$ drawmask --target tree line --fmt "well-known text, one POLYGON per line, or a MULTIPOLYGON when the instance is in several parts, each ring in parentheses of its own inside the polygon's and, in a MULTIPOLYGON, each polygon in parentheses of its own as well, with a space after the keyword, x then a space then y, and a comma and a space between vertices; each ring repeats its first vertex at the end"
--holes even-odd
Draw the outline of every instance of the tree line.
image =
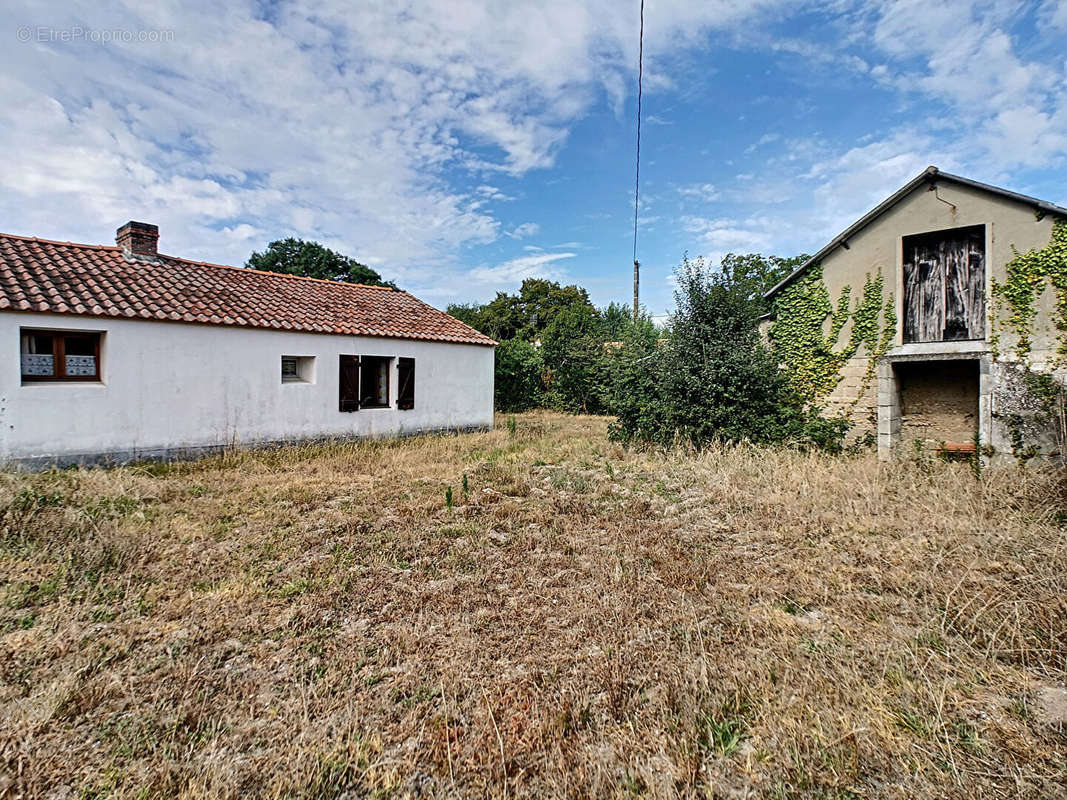
POLYGON ((848 426, 843 420, 823 418, 798 392, 759 329, 760 317, 772 309, 763 294, 807 259, 806 255, 788 258, 730 254, 718 264, 685 258, 676 271, 675 309, 663 327, 657 328, 645 312, 634 319, 630 307, 614 303, 598 310, 582 288, 539 279, 525 280, 517 294, 500 293, 488 304, 449 305, 447 312, 500 342, 496 356, 496 403, 498 410, 510 412, 544 406, 572 412, 616 415, 611 434, 622 441, 703 446, 714 441, 748 441, 758 443, 787 443, 833 449, 839 447, 848 426))

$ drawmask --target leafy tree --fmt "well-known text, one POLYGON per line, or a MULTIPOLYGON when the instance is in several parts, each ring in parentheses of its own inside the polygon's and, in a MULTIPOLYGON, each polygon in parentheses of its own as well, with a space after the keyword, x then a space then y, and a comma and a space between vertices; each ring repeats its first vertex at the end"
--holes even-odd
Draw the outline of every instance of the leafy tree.
POLYGON ((496 349, 495 360, 495 405, 498 410, 508 412, 523 411, 538 407, 543 404, 542 371, 542 360, 538 349, 530 342, 520 339, 509 339, 500 343, 496 349))
POLYGON ((454 304, 447 307, 448 313, 498 341, 519 338, 531 340, 538 339, 562 310, 579 305, 595 311, 589 300, 587 291, 575 285, 562 286, 557 282, 540 279, 526 279, 516 295, 500 292, 488 304, 454 304))
POLYGON ((596 311, 590 302, 586 290, 575 285, 561 286, 558 282, 531 278, 523 281, 518 298, 517 309, 524 327, 524 332, 534 337, 543 334, 560 313, 576 308, 582 308, 582 313, 589 312, 595 315, 596 311))
POLYGON ((290 237, 285 239, 272 241, 263 252, 252 252, 244 266, 254 269, 291 274, 334 281, 396 287, 392 282, 383 281, 379 273, 349 257, 336 252, 318 243, 290 237))
POLYGON ((547 327, 542 337, 542 355, 547 399, 550 405, 559 409, 576 413, 600 413, 604 412, 605 345, 601 318, 595 309, 587 304, 576 303, 560 311, 547 327))
POLYGON ((764 294, 810 258, 804 254, 790 258, 776 256, 764 256, 758 253, 748 254, 737 254, 729 253, 721 259, 720 269, 724 276, 737 293, 756 302, 760 314, 768 313, 771 309, 770 303, 762 298, 764 294))
POLYGON ((633 324, 633 314, 632 307, 624 304, 612 302, 600 310, 603 335, 606 341, 620 341, 633 324))
POLYGON ((449 304, 446 308, 446 313, 475 329, 483 333, 487 332, 483 329, 486 327, 482 311, 484 306, 474 303, 466 304, 449 304))
POLYGON ((668 444, 680 440, 699 446, 715 442, 798 443, 837 448, 848 424, 840 420, 824 420, 798 398, 758 333, 758 318, 764 306, 754 287, 753 271, 746 268, 710 269, 704 262, 685 259, 677 272, 676 310, 671 319, 666 343, 652 355, 633 360, 618 376, 615 411, 618 418, 612 434, 620 439, 668 444))

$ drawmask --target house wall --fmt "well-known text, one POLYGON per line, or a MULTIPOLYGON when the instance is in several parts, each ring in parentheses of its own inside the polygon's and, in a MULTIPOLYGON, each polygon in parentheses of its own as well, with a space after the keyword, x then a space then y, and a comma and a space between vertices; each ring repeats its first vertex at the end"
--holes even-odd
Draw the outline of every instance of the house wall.
MULTIPOLYGON (((1008 331, 1001 331, 1000 356, 994 364, 988 354, 993 302, 987 302, 986 338, 978 342, 946 342, 904 345, 902 341, 903 299, 903 265, 902 240, 904 236, 972 225, 986 225, 986 298, 991 298, 992 281, 1005 282, 1007 264, 1014 256, 1014 248, 1021 252, 1048 246, 1054 221, 1050 215, 1038 220, 1031 206, 977 189, 944 181, 933 192, 924 184, 847 241, 850 249, 839 247, 822 260, 823 280, 834 303, 846 285, 852 287, 853 304, 861 292, 866 275, 880 272, 884 276, 886 297, 892 291, 898 323, 893 346, 887 358, 913 358, 927 355, 941 359, 986 354, 979 419, 987 421, 980 426, 983 441, 1000 451, 1012 448, 996 407, 998 379, 1010 366, 1016 337, 1008 331)), ((850 408, 857 432, 868 430, 877 418, 881 451, 899 438, 900 424, 892 419, 890 392, 897 390, 894 384, 879 386, 892 371, 881 370, 879 379, 862 386, 869 360, 863 350, 842 369, 842 380, 827 400, 831 412, 850 408)), ((1037 315, 1030 365, 1039 370, 1051 370, 1057 344, 1052 319, 1055 295, 1049 287, 1036 303, 1037 315)), ((847 341, 851 329, 846 325, 838 341, 847 341)))
POLYGON ((201 449, 325 437, 390 436, 435 429, 477 428, 493 425, 493 347, 396 339, 343 336, 192 324, 9 312, 0 314, 0 459, 31 464, 153 457, 164 457, 201 449), (100 383, 22 383, 19 357, 20 329, 28 327, 104 332, 100 383), (341 413, 338 409, 338 356, 342 354, 413 357, 416 364, 415 408, 396 410, 396 359, 391 363, 390 408, 341 413), (312 383, 282 383, 281 355, 315 356, 312 383))

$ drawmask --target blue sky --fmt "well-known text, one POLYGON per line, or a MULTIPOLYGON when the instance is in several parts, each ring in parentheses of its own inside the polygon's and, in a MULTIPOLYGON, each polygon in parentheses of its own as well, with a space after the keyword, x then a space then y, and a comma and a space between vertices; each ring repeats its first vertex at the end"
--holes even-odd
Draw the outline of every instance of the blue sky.
MULTIPOLYGON (((111 242, 115 228, 130 217, 160 225, 163 252, 236 265, 272 239, 290 235, 317 239, 370 264, 432 304, 486 300, 534 275, 580 283, 598 304, 630 299, 638 3, 613 0, 340 2, 125 3, 15 3, 6 10, 9 44, 0 50, 0 142, 9 167, 0 176, 0 231, 85 242, 111 242)), ((1067 1, 818 2, 646 0, 646 47, 640 240, 643 300, 656 315, 671 308, 671 273, 685 252, 715 260, 730 252, 809 253, 929 163, 1064 205, 1067 193, 1067 1)))

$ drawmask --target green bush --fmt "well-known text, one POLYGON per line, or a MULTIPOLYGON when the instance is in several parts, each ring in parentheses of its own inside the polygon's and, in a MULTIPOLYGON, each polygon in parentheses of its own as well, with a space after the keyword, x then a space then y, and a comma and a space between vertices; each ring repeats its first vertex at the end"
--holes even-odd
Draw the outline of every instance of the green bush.
POLYGON ((758 317, 762 307, 745 281, 737 280, 729 268, 716 271, 686 259, 677 273, 676 307, 665 342, 646 355, 637 351, 617 370, 613 409, 618 418, 611 431, 615 439, 669 445, 679 441, 698 446, 719 442, 785 443, 838 450, 849 423, 840 419, 824 419, 802 402, 758 333, 758 317))
POLYGON ((542 338, 541 356, 544 364, 543 374, 546 404, 556 409, 573 413, 604 413, 605 355, 601 320, 595 309, 586 305, 574 305, 561 311, 547 327, 542 338))
POLYGON ((522 339, 509 339, 499 344, 496 349, 495 360, 495 405, 498 410, 504 412, 517 412, 539 407, 544 401, 542 386, 542 358, 537 348, 529 342, 522 339))

